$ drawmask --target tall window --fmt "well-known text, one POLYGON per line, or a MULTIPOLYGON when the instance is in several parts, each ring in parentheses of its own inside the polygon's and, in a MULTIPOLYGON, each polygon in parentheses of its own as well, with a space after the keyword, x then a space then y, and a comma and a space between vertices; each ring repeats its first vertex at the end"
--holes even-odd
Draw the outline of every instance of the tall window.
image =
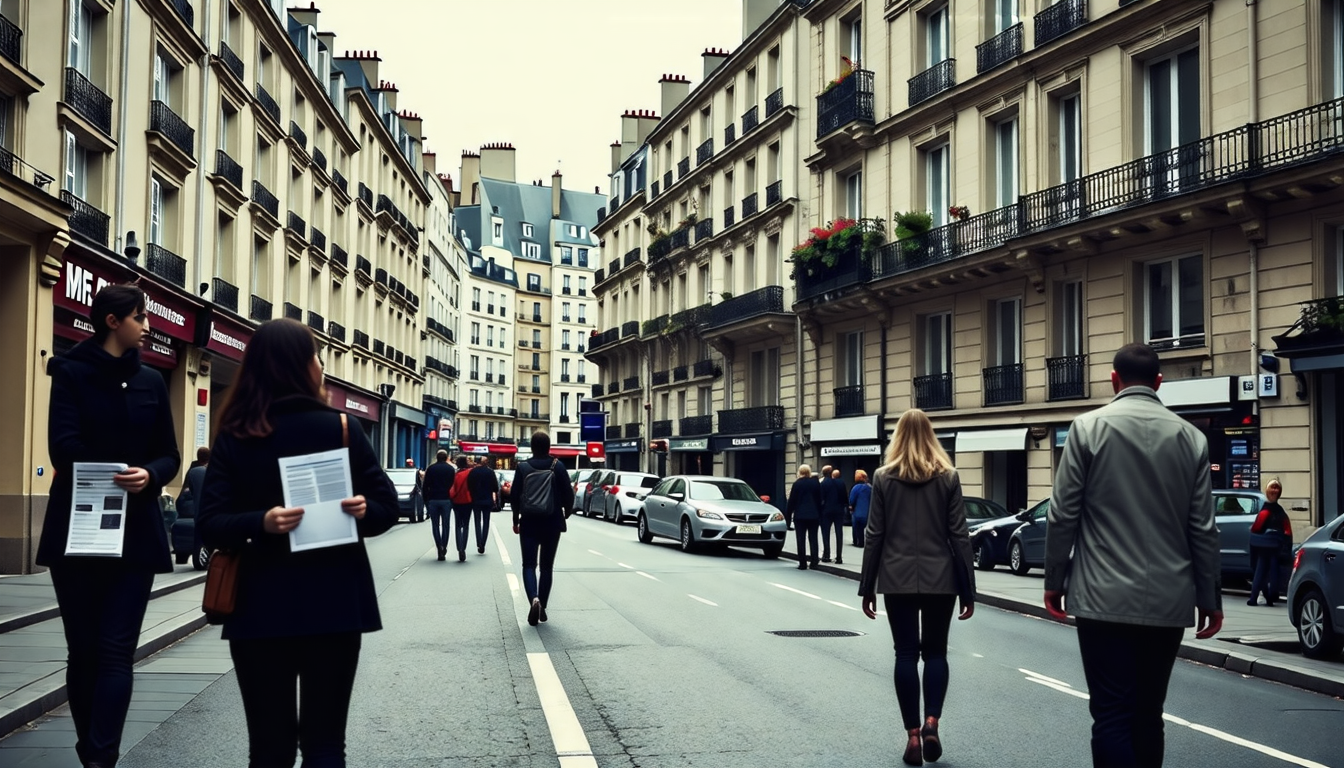
POLYGON ((920 335, 922 346, 920 358, 924 375, 950 373, 952 360, 951 313, 944 312, 919 317, 920 335))
POLYGON ((471 344, 480 344, 480 322, 472 322, 470 330, 471 330, 470 338, 471 344))
POLYGON ((79 144, 73 133, 68 131, 64 133, 65 145, 65 172, 63 184, 63 189, 82 199, 87 199, 87 183, 90 151, 79 144))
POLYGON ((931 67, 949 58, 950 44, 950 19, 948 7, 944 6, 931 12, 926 15, 926 35, 925 39, 926 53, 926 67, 931 67))
POLYGON ((1056 291, 1055 314, 1057 333, 1057 354, 1062 357, 1074 357, 1082 354, 1083 311, 1082 298, 1082 281, 1070 281, 1057 284, 1056 291))
POLYGON ((527 274, 527 290, 535 292, 539 292, 541 288, 541 275, 534 273, 527 274))
POLYGON ((941 226, 948 223, 949 217, 948 209, 950 204, 949 157, 949 145, 944 144, 925 150, 925 198, 935 226, 941 226))
POLYGON ((573 264, 573 246, 561 246, 561 264, 568 266, 573 264))
POLYGON ((581 302, 578 306, 577 322, 581 324, 586 323, 586 319, 585 315, 586 311, 586 305, 581 302))
POLYGON ((571 331, 567 329, 562 331, 562 349, 566 350, 570 349, 571 341, 571 331))
POLYGON ((269 271, 271 263, 269 251, 269 241, 261 238, 254 238, 250 275, 251 291, 252 295, 265 298, 269 293, 270 275, 269 271))
POLYGON ((164 242, 165 218, 164 210, 166 190, 162 182, 156 177, 151 177, 150 191, 149 243, 162 246, 164 242))
MULTIPOLYGON (((749 384, 749 407, 755 407, 779 404, 780 388, 779 374, 780 368, 779 347, 751 352, 751 363, 748 370, 749 384)), ((707 409, 701 413, 710 413, 707 409)))
POLYGON ((842 366, 841 377, 842 385, 848 387, 861 386, 863 382, 863 357, 864 351, 862 330, 843 334, 841 341, 842 345, 842 366))
POLYGON ((494 330, 495 330, 493 325, 487 325, 486 330, 486 346, 494 346, 494 330))
POLYGON ((589 260, 589 249, 585 248, 578 248, 578 262, 577 266, 582 267, 587 267, 589 260))
POLYGON ((1334 0, 1330 7, 1330 46, 1328 55, 1331 69, 1330 86, 1330 97, 1335 98, 1344 97, 1344 0, 1334 0))
POLYGON ((562 358, 561 363, 561 370, 562 380, 567 380, 570 374, 569 372, 570 362, 569 358, 562 358))
POLYGON ((862 19, 861 12, 840 23, 846 49, 846 55, 857 65, 861 62, 863 54, 863 41, 862 19))
POLYGON ((536 348, 540 348, 541 344, 541 331, 538 329, 533 329, 532 334, 532 346, 536 348))
POLYGON ((994 20, 995 26, 994 30, 996 34, 1005 31, 1018 23, 1017 12, 1017 0, 994 0, 994 20))
MULTIPOLYGON (((1200 101, 1198 48, 1192 48, 1175 54, 1147 63, 1145 82, 1145 98, 1146 118, 1144 127, 1145 155, 1155 155, 1200 139, 1200 101)), ((1182 151, 1174 161, 1168 157, 1159 164, 1158 173, 1166 172, 1153 180, 1158 184, 1178 185, 1183 177, 1196 175, 1201 152, 1197 146, 1182 151)))
POLYGON ((587 290, 586 283, 586 277, 581 275, 578 279, 578 294, 582 296, 586 295, 587 290))
POLYGON ((1000 366, 1013 365, 1021 362, 1021 298, 998 299, 994 304, 994 354, 995 364, 1000 366))
POLYGON ((569 411, 570 393, 561 393, 560 402, 560 415, 563 421, 569 419, 569 411))
POLYGON ((579 359, 576 364, 577 380, 581 383, 585 381, 585 362, 583 359, 579 359))
POLYGON ((1202 344, 1204 333, 1204 311, 1203 306, 1204 290, 1202 255, 1193 255, 1150 262, 1144 265, 1145 339, 1148 344, 1167 347, 1202 344))
POLYGON ((844 176, 844 206, 845 214, 848 218, 857 220, 862 217, 862 171, 855 171, 844 176))
POLYGON ((562 294, 571 294, 571 276, 566 274, 562 278, 562 294))
POLYGON ((91 61, 93 25, 93 17, 91 9, 84 5, 83 0, 70 0, 70 11, 67 66, 75 69, 88 78, 91 74, 91 61))
POLYGON ((1062 184, 1074 181, 1081 177, 1081 98, 1077 92, 1059 98, 1056 102, 1057 116, 1057 181, 1062 184))
POLYGON ((1000 208, 1015 203, 1018 197, 1018 186, 1017 119, 1014 117, 994 124, 995 168, 995 195, 996 207, 1000 208))

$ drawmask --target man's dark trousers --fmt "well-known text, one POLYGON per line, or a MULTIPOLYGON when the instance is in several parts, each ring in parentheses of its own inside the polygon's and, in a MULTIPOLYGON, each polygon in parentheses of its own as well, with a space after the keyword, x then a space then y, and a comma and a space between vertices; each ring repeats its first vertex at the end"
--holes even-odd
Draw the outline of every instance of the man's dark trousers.
POLYGON ((1094 721, 1091 744, 1094 768, 1158 768, 1162 765, 1164 749, 1163 707, 1169 681, 1184 631, 1179 627, 1158 627, 1100 621, 1078 618, 1077 634, 1090 697, 1089 708, 1094 721))
POLYGON ((821 522, 817 519, 805 520, 794 519, 795 535, 799 564, 802 565, 809 562, 814 566, 819 563, 818 544, 818 534, 821 522), (807 548, 806 544, 810 544, 811 551, 810 560, 807 554, 807 548))
POLYGON ((448 500, 429 500, 427 504, 434 541, 440 552, 444 552, 447 548, 449 536, 448 528, 452 511, 452 502, 448 500))

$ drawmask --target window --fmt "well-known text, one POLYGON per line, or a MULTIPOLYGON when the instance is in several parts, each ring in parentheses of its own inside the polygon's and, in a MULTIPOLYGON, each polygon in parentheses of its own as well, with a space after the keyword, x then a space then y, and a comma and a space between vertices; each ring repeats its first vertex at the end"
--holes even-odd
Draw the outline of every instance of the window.
POLYGON ((950 21, 949 10, 947 6, 943 6, 925 15, 925 25, 926 67, 931 67, 947 59, 950 51, 950 21))
POLYGON ((527 277, 527 289, 530 291, 539 292, 541 288, 541 278, 539 274, 533 273, 529 273, 527 277))
POLYGON ((562 331, 562 349, 566 350, 570 349, 571 343, 571 331, 567 329, 562 331))
POLYGON ((473 322, 471 325, 471 329, 470 340, 472 344, 480 344, 480 322, 473 322))
POLYGON ((995 207, 1000 208, 1014 204, 1018 197, 1017 119, 1014 117, 994 124, 993 133, 995 162, 994 169, 995 182, 994 193, 995 207))
POLYGON ((933 218, 933 223, 935 227, 947 224, 949 220, 949 146, 945 143, 925 150, 925 198, 927 207, 933 218))
POLYGON ((841 28, 846 46, 847 55, 857 67, 861 62, 863 53, 862 38, 862 19, 861 14, 857 14, 849 19, 841 22, 841 28))
POLYGON ((540 353, 536 352, 532 352, 532 370, 540 370, 540 353))
POLYGON ((91 56, 93 44, 93 17, 91 9, 83 4, 83 0, 70 0, 70 10, 67 66, 77 70, 86 77, 91 77, 91 56))
POLYGON ((918 318, 921 347, 919 358, 923 375, 932 375, 950 373, 952 360, 951 313, 944 312, 922 316, 918 318))
POLYGON ((1083 320, 1082 281, 1070 281, 1057 284, 1055 300, 1055 314, 1057 354, 1062 357, 1074 357, 1082 354, 1082 324, 1083 320))
POLYGON ((1021 362, 1021 299, 1017 297, 996 300, 992 306, 993 344, 993 360, 997 366, 1015 365, 1021 362))
POLYGON ((847 387, 863 386, 863 357, 864 351, 862 330, 843 334, 841 338, 842 361, 842 369, 840 373, 841 385, 847 387))
POLYGON ((487 291, 487 314, 494 314, 495 304, 495 293, 492 291, 487 291))
POLYGON ((997 34, 1007 30, 1018 23, 1017 12, 1017 6, 1018 0, 993 0, 994 10, 994 27, 993 32, 997 34))
POLYGON ((581 324, 586 324, 585 312, 586 314, 586 305, 582 303, 578 305, 578 309, 577 322, 581 324))
POLYGON ((573 248, 570 246, 561 246, 561 265, 570 266, 573 264, 573 248))
POLYGON ((1330 17, 1328 26, 1329 30, 1329 36, 1326 48, 1330 70, 1328 98, 1339 98, 1344 97, 1344 0, 1334 0, 1328 6, 1330 17))
POLYGON ((1198 346, 1204 344, 1203 267, 1201 254, 1150 262, 1144 265, 1145 342, 1158 347, 1198 346))
POLYGON ((578 248, 578 267, 588 267, 588 249, 584 248, 578 248))
POLYGON ((862 171, 855 171, 844 176, 844 192, 843 209, 847 218, 857 220, 862 218, 862 171))
POLYGON ((571 275, 562 275, 562 294, 571 294, 571 275))
POLYGON ((570 302, 562 302, 562 322, 570 322, 571 318, 571 306, 570 302))
POLYGON ((473 379, 479 379, 480 366, 479 363, 479 356, 473 354, 470 359, 470 377, 473 379))
POLYGON ((216 252, 214 262, 214 274, 231 282, 235 279, 234 274, 234 218, 221 213, 218 216, 218 232, 216 240, 216 252))
POLYGON ((0 93, 0 148, 13 149, 13 143, 9 136, 10 116, 13 106, 13 100, 6 94, 0 93))
POLYGON ((532 307, 533 320, 540 323, 541 317, 541 306, 540 302, 533 302, 532 307))
POLYGON ((87 199, 87 184, 90 152, 78 143, 73 133, 68 131, 64 133, 66 151, 63 189, 82 199, 87 199))
POLYGON ((493 244, 498 245, 503 245, 503 222, 498 220, 493 222, 493 244))
POLYGON ((697 271, 699 284, 704 293, 705 301, 708 302, 712 301, 713 295, 712 284, 710 274, 710 268, 708 264, 704 264, 699 267, 697 271))
POLYGON ((560 403, 560 414, 562 419, 568 419, 569 415, 569 411, 570 393, 562 393, 560 403))
POLYGON ((472 295, 473 309, 479 311, 481 299, 481 288, 472 288, 472 295))
POLYGON ((539 348, 541 345, 541 331, 538 329, 533 329, 532 336, 532 343, 533 347, 539 348))
POLYGON ((586 277, 581 275, 578 279, 579 288, 578 286, 578 294, 581 296, 585 296, 587 291, 586 286, 586 277))
POLYGON ((149 216, 149 233, 148 242, 157 245, 163 245, 166 225, 165 198, 170 194, 163 183, 156 177, 152 177, 150 187, 149 216))
POLYGON ((469 392, 469 405, 475 407, 479 407, 479 390, 473 388, 469 392))
POLYGON ((1056 153, 1055 182, 1061 184, 1076 181, 1081 175, 1081 96, 1075 92, 1060 97, 1054 100, 1056 116, 1055 124, 1056 136, 1056 153))
POLYGON ((585 362, 583 359, 579 359, 576 364, 577 376, 577 381, 581 383, 585 381, 585 362))
MULTIPOLYGON (((748 370, 749 386, 749 400, 748 407, 755 407, 779 404, 780 388, 779 374, 780 370, 779 347, 751 352, 751 364, 748 370)), ((702 414, 707 414, 711 411, 702 409, 702 414)))
POLYGON ((1154 184, 1165 187, 1179 186, 1183 179, 1192 179, 1197 176, 1202 152, 1198 145, 1188 146, 1200 139, 1199 48, 1191 48, 1179 53, 1149 62, 1146 66, 1145 95, 1144 155, 1156 155, 1186 144, 1176 157, 1166 154, 1154 163, 1154 184))
POLYGON ((493 325, 486 326, 486 346, 493 346, 494 342, 494 331, 495 329, 493 325))
POLYGON ((522 223, 522 233, 523 237, 533 237, 533 225, 529 223, 522 223))
POLYGON ((531 388, 534 393, 540 393, 540 379, 539 375, 532 375, 532 384, 531 388))
POLYGON ((540 245, 536 243, 523 243, 523 256, 528 258, 539 259, 541 258, 541 254, 540 245))
POLYGON ((271 262, 269 251, 269 241, 259 238, 254 238, 252 253, 252 260, 250 274, 252 296, 264 297, 269 294, 269 273, 271 262))

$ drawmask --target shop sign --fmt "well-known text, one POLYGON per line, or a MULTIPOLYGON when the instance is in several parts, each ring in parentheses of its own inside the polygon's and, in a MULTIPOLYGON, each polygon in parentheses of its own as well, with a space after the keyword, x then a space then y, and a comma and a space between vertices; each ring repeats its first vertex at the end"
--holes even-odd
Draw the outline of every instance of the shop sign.
MULTIPOLYGON (((145 364, 162 369, 175 369, 178 364, 178 353, 172 338, 151 328, 141 345, 141 359, 145 364)), ((94 330, 92 323, 86 316, 73 311, 58 308, 54 313, 54 330, 56 335, 78 342, 92 337, 94 330)))
POLYGON ((882 446, 878 444, 867 444, 865 445, 853 445, 831 446, 820 448, 820 457, 859 456, 882 455, 882 446))
POLYGON ((640 449, 641 439, 632 439, 634 440, 612 441, 605 442, 605 452, 609 454, 612 453, 638 452, 640 449))
MULTIPOLYGON (((86 316, 96 293, 108 285, 125 282, 133 276, 120 273, 114 268, 67 254, 57 288, 53 293, 54 304, 86 316)), ((188 342, 194 342, 196 330, 196 310, 153 285, 140 284, 146 295, 146 311, 151 317, 150 324, 152 331, 160 331, 166 336, 188 342)))
POLYGON ((737 436, 723 436, 713 438, 711 445, 714 452, 741 451, 759 451, 782 450, 782 435, 777 433, 737 436))
POLYGON ((707 451, 709 447, 709 438, 678 439, 668 439, 668 450, 675 452, 700 452, 707 451))
POLYGON ((1054 427, 1054 448, 1061 448, 1065 446, 1066 441, 1069 429, 1068 427, 1054 427))
POLYGON ((425 412, 399 402, 392 402, 392 418, 399 420, 414 423, 420 425, 426 424, 427 416, 425 412))
POLYGON ((369 397, 351 391, 328 378, 325 383, 329 398, 329 403, 332 407, 363 419, 376 422, 381 419, 381 406, 379 402, 369 397))
POLYGON ((218 315, 212 315, 209 319, 206 328, 205 338, 199 340, 197 345, 235 361, 241 361, 248 342, 252 334, 251 329, 218 315))

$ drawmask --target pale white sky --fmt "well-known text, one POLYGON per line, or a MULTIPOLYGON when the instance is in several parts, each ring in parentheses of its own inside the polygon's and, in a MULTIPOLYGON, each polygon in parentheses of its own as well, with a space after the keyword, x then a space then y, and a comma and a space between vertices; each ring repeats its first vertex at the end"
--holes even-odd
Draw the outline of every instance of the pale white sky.
POLYGON ((408 0, 317 0, 319 29, 336 33, 336 56, 348 50, 377 50, 381 58, 380 77, 398 85, 398 107, 423 116, 428 149, 438 154, 439 170, 458 178, 460 153, 490 142, 510 142, 517 148, 518 181, 549 180, 559 163, 566 189, 607 192, 611 143, 620 139, 620 116, 626 109, 660 109, 659 79, 664 73, 686 75, 696 87, 703 76, 702 52, 707 48, 735 49, 741 41, 742 0, 408 0))

